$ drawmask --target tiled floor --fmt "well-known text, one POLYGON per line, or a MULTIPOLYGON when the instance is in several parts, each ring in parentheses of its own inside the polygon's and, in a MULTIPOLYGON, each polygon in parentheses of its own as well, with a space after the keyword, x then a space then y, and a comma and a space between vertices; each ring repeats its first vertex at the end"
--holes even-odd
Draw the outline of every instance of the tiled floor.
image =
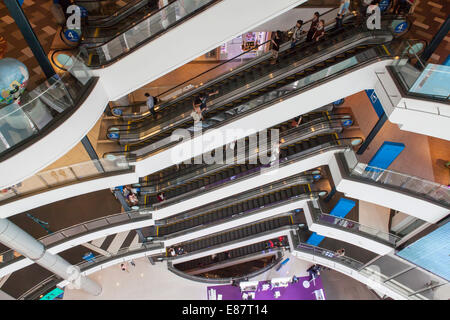
MULTIPOLYGON (((394 170, 446 185, 450 183, 450 172, 443 164, 450 160, 450 142, 441 139, 433 138, 407 131, 401 130, 396 124, 386 121, 383 127, 364 153, 359 156, 359 160, 364 163, 368 163, 373 156, 384 141, 388 141, 397 142, 405 144, 405 148, 388 168, 394 170)), ((377 121, 377 116, 365 92, 361 92, 346 98, 342 108, 350 107, 360 129, 344 131, 344 136, 355 136, 359 131, 365 139, 377 121)))
MULTIPOLYGON (((37 61, 28 46, 15 22, 11 17, 3 1, 0 1, 0 34, 7 40, 7 51, 5 56, 17 59, 26 65, 30 74, 30 78, 28 88, 33 88, 46 79, 37 61)), ((23 10, 29 21, 45 52, 49 50, 57 28, 56 23, 53 19, 50 11, 51 1, 41 0, 25 0, 23 6, 23 10)))
MULTIPOLYGON (((416 3, 412 17, 413 24, 406 36, 411 39, 423 39, 429 42, 439 29, 447 17, 450 11, 449 2, 448 0, 435 0, 431 1, 427 0, 416 0, 416 3)), ((450 37, 447 36, 432 56, 429 62, 441 64, 443 63, 450 52, 450 37)))

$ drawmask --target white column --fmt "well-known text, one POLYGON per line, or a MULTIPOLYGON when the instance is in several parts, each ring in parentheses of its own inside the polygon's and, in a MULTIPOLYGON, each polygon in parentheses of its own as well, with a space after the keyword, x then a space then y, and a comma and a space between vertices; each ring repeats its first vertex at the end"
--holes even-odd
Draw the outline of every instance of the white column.
POLYGON ((52 254, 45 250, 45 246, 7 219, 0 219, 0 242, 30 259, 36 263, 66 280, 70 281, 73 287, 84 290, 84 291, 93 295, 98 295, 102 292, 102 288, 95 282, 81 274, 79 268, 71 264, 59 256, 52 254))

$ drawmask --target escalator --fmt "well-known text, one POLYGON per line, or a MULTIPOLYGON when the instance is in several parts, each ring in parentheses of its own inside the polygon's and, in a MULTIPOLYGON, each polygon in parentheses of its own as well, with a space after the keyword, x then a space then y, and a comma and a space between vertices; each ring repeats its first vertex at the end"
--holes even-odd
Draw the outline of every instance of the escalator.
MULTIPOLYGON (((343 31, 331 32, 326 40, 287 50, 281 58, 281 62, 273 68, 268 61, 264 61, 259 64, 211 85, 205 90, 212 92, 216 88, 220 88, 220 96, 211 102, 205 115, 206 120, 202 122, 203 129, 216 127, 244 115, 262 108, 271 102, 291 96, 302 88, 335 73, 343 72, 361 63, 376 61, 383 57, 390 56, 388 49, 383 44, 393 39, 391 31, 387 30, 368 31, 363 28, 349 25, 343 31)), ((155 121, 145 121, 138 123, 132 123, 123 127, 113 126, 108 129, 108 136, 111 140, 116 138, 123 147, 123 151, 105 153, 103 156, 126 155, 132 160, 138 160, 177 143, 171 136, 175 129, 185 128, 192 132, 198 129, 193 123, 190 113, 192 109, 192 97, 187 97, 175 103, 169 108, 164 108, 172 117, 164 116, 155 121)), ((391 20, 384 19, 385 26, 391 20)))
MULTIPOLYGON (((283 227, 292 225, 292 215, 286 215, 261 221, 241 227, 230 230, 198 239, 177 244, 173 247, 184 249, 184 253, 194 253, 206 249, 210 249, 221 246, 227 243, 238 241, 242 241, 247 238, 267 232, 274 231, 283 227)), ((167 250, 167 255, 170 256, 169 253, 170 247, 167 250)))
MULTIPOLYGON (((133 186, 140 188, 141 201, 140 205, 145 207, 152 204, 158 205, 157 194, 163 192, 165 200, 164 205, 192 197, 199 193, 210 191, 215 188, 260 174, 263 169, 270 167, 270 163, 263 163, 260 155, 270 151, 270 145, 265 148, 260 144, 253 156, 249 149, 256 150, 251 147, 247 137, 244 141, 246 148, 238 153, 238 148, 233 148, 234 161, 216 164, 196 164, 191 160, 190 164, 181 163, 170 167, 141 179, 140 184, 133 186)), ((283 165, 287 160, 292 161, 295 155, 305 155, 312 149, 336 139, 334 134, 342 131, 344 122, 352 117, 344 114, 332 116, 325 112, 314 113, 303 116, 301 126, 291 129, 289 121, 281 124, 273 129, 280 129, 280 160, 279 165, 283 165)), ((229 146, 223 146, 223 154, 230 150, 229 146)))
POLYGON ((86 10, 88 17, 107 17, 111 16, 115 14, 123 8, 129 5, 129 4, 135 0, 127 0, 123 1, 117 0, 75 0, 74 3, 79 6, 86 10))
MULTIPOLYGON (((226 97, 242 87, 246 85, 250 85, 260 78, 276 72, 280 69, 284 68, 288 68, 295 62, 300 60, 304 55, 306 48, 310 48, 313 44, 301 43, 293 49, 290 48, 281 52, 279 58, 280 62, 275 65, 270 64, 269 58, 270 54, 254 60, 226 74, 206 83, 200 88, 169 102, 159 105, 155 109, 159 119, 156 122, 149 112, 144 112, 142 119, 140 115, 136 118, 140 122, 121 126, 115 125, 108 129, 108 133, 114 133, 114 136, 108 136, 108 138, 118 139, 119 144, 134 144, 136 139, 132 139, 133 135, 138 135, 133 131, 139 131, 140 136, 136 137, 140 140, 144 140, 142 130, 150 130, 154 127, 163 128, 169 117, 173 119, 169 123, 174 124, 174 113, 180 115, 176 118, 184 118, 185 121, 190 120, 189 114, 192 110, 192 101, 197 97, 201 95, 206 95, 219 89, 219 94, 213 98, 217 100, 222 97, 226 97)), ((207 115, 209 118, 218 112, 225 110, 225 106, 213 111, 211 106, 207 115)), ((348 33, 357 27, 350 22, 343 27, 348 33)), ((338 35, 340 32, 332 31, 329 36, 338 35)), ((125 120, 133 120, 133 118, 126 117, 125 120)), ((115 114, 114 108, 111 113, 115 114)))
MULTIPOLYGON (((86 31, 84 37, 85 45, 80 46, 80 53, 79 57, 83 59, 86 65, 91 68, 101 68, 111 64, 117 60, 156 38, 165 32, 221 1, 222 0, 211 0, 185 1, 176 0, 159 9, 155 8, 156 3, 151 0, 136 0, 133 6, 125 6, 119 10, 121 14, 114 15, 103 19, 94 19, 88 20, 86 31)), ((51 57, 54 63, 56 53, 66 50, 55 50, 51 57)))
POLYGON ((243 215, 248 215, 280 206, 290 202, 305 199, 315 198, 326 195, 327 191, 312 191, 310 185, 310 178, 299 174, 292 177, 232 196, 220 201, 215 202, 162 220, 155 221, 156 230, 153 236, 166 239, 178 236, 187 232, 191 233, 195 229, 201 228, 208 224, 221 223, 228 219, 243 215))
MULTIPOLYGON (((271 40, 259 44, 255 47, 243 52, 232 58, 219 64, 208 70, 190 79, 185 81, 166 91, 159 94, 157 98, 165 102, 156 104, 154 112, 158 114, 157 118, 168 116, 169 110, 165 107, 177 107, 188 99, 192 99, 199 95, 208 93, 211 86, 227 78, 233 77, 243 72, 251 72, 253 67, 266 60, 270 57, 270 52, 254 58, 237 67, 236 64, 241 64, 240 60, 245 58, 248 53, 254 51, 269 47, 271 40), (216 76, 214 80, 210 81, 203 85, 204 79, 221 68, 229 70, 228 66, 231 66, 233 70, 224 75, 216 76), (184 92, 186 88, 190 88, 189 92, 179 93, 184 92)), ((127 106, 112 106, 111 111, 112 115, 119 118, 124 121, 140 121, 152 116, 149 111, 145 101, 140 102, 135 102, 127 106)), ((333 8, 323 13, 322 17, 328 17, 334 19, 339 8, 333 8)), ((281 55, 284 55, 284 51, 290 48, 292 42, 288 41, 279 47, 281 55)), ((346 23, 345 28, 349 27, 349 23, 354 20, 354 15, 344 17, 346 23)), ((326 32, 331 31, 334 27, 334 23, 325 27, 326 32)), ((306 41, 306 33, 297 45, 300 46, 306 41)), ((303 24, 307 26, 311 19, 303 24)))
MULTIPOLYGON (((256 254, 266 252, 270 248, 269 241, 264 241, 223 252, 218 253, 213 256, 209 255, 197 259, 191 260, 174 265, 175 268, 181 271, 188 273, 192 272, 195 270, 207 268, 216 265, 226 262, 233 259, 234 260, 256 254)), ((288 247, 289 243, 287 237, 283 237, 281 241, 277 238, 278 239, 270 239, 271 243, 275 243, 279 244, 274 248, 288 247)))
POLYGON ((105 17, 92 17, 88 16, 84 21, 82 28, 82 45, 93 46, 103 44, 119 34, 125 32, 132 26, 146 18, 154 12, 158 11, 158 0, 132 0, 112 15, 105 17))

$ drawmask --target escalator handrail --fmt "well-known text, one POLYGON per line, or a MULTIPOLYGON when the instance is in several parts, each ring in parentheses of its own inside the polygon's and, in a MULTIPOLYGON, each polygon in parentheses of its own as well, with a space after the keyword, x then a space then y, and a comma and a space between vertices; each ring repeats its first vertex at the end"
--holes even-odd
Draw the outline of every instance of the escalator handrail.
MULTIPOLYGON (((130 2, 129 2, 125 5, 121 7, 113 14, 109 16, 103 17, 105 16, 99 16, 93 19, 89 19, 89 15, 87 18, 87 22, 90 23, 94 22, 95 23, 108 22, 108 21, 117 17, 125 13, 130 9, 131 9, 140 2, 144 2, 144 1, 148 2, 145 5, 152 0, 134 0, 130 2)), ((92 27, 96 27, 98 26, 94 26, 92 27)), ((175 1, 177 0, 172 0, 175 1)))
MULTIPOLYGON (((283 248, 277 247, 279 248, 272 248, 270 253, 274 253, 277 257, 274 261, 270 263, 266 266, 260 269, 249 274, 243 276, 224 278, 209 278, 192 275, 178 269, 170 262, 167 262, 168 270, 172 272, 178 276, 185 278, 189 280, 204 283, 231 283, 234 281, 238 281, 242 279, 249 279, 261 274, 271 269, 283 260, 283 248)), ((246 259, 249 257, 257 257, 263 254, 260 252, 255 252, 255 253, 244 255, 246 256, 240 256, 226 261, 238 261, 242 259, 246 259)), ((225 262, 223 261, 216 263, 219 264, 225 262)))
MULTIPOLYGON (((315 134, 319 130, 325 128, 321 127, 314 127, 320 125, 329 124, 328 128, 332 130, 332 125, 340 125, 340 118, 334 119, 330 119, 318 118, 303 124, 297 128, 292 128, 293 130, 287 130, 280 135, 280 139, 286 138, 290 135, 295 134, 295 141, 285 139, 287 140, 279 144, 280 148, 284 147, 284 146, 299 140, 299 136, 303 136, 305 134, 309 134, 312 128, 315 134)), ((153 183, 144 185, 140 183, 140 187, 149 187, 153 186, 157 187, 158 185, 165 184, 169 181, 174 179, 174 177, 179 180, 179 176, 184 176, 195 173, 197 178, 199 174, 206 174, 210 172, 198 172, 209 166, 207 163, 203 165, 189 168, 191 170, 186 170, 186 172, 175 172, 167 175, 167 179, 153 183)), ((244 152, 238 154, 233 158, 240 159, 240 157, 244 156, 246 161, 250 158, 246 155, 250 146, 246 143, 244 152)), ((262 149, 258 149, 256 156, 264 152, 269 151, 265 145, 262 149)), ((170 187, 176 187, 186 182, 183 181, 182 183, 178 182, 170 182, 170 187)), ((230 166, 235 164, 224 164, 224 167, 230 166)), ((159 188, 155 193, 160 192, 159 188)))
MULTIPOLYGON (((377 53, 377 56, 373 58, 369 58, 365 61, 359 62, 358 64, 351 66, 332 75, 329 75, 324 78, 316 80, 291 92, 286 94, 283 98, 284 100, 315 87, 321 85, 325 82, 331 81, 348 73, 362 68, 376 61, 380 61, 386 59, 386 52, 379 50, 382 53, 377 53)), ((132 153, 136 151, 120 151, 105 153, 104 156, 108 154, 119 155, 124 155, 129 157, 130 161, 135 162, 142 158, 146 158, 157 152, 161 152, 170 148, 179 143, 181 141, 174 141, 172 142, 145 153, 145 154, 136 156, 132 153)), ((263 103, 257 107, 242 113, 234 116, 230 119, 218 123, 208 128, 209 129, 216 129, 227 124, 230 120, 235 121, 243 117, 253 113, 258 112, 275 104, 280 100, 277 98, 263 103)), ((374 50, 379 47, 371 48, 368 50, 374 50)))
MULTIPOLYGON (((351 148, 351 140, 355 138, 342 138, 335 141, 329 141, 286 157, 280 157, 278 167, 282 167, 290 164, 294 161, 297 162, 317 155, 327 151, 336 150, 340 150, 344 151, 351 148)), ((153 204, 146 207, 150 210, 161 208, 179 203, 187 199, 183 199, 186 194, 184 194, 173 198, 173 199, 178 198, 177 200, 158 203, 153 204)), ((241 182, 259 175, 259 171, 257 172, 253 172, 239 179, 232 180, 232 183, 236 183, 241 182)), ((209 190, 201 188, 197 190, 193 190, 188 194, 192 197, 192 193, 202 192, 206 190, 211 191, 223 187, 221 183, 220 185, 213 185, 209 190)), ((179 221, 180 219, 176 217, 163 219, 167 223, 173 223, 179 221)), ((190 211, 182 220, 188 217, 198 215, 190 211)), ((205 213, 202 210, 200 214, 205 213)))
MULTIPOLYGON (((194 88, 184 93, 180 96, 177 96, 168 100, 158 105, 160 111, 161 110, 170 106, 178 100, 195 94, 196 92, 201 91, 218 81, 224 76, 228 77, 234 74, 239 72, 243 69, 248 69, 255 60, 267 57, 271 53, 267 53, 262 56, 256 57, 250 61, 234 69, 233 72, 221 75, 209 81, 200 87, 194 88)), ((176 88, 180 87, 196 78, 201 76, 236 59, 245 54, 272 41, 268 40, 248 50, 241 53, 236 56, 225 61, 173 87, 155 96, 157 98, 176 88)), ((146 116, 138 119, 130 119, 130 121, 138 123, 146 118, 146 116)), ((322 15, 324 15, 339 8, 334 8, 327 11, 322 15)), ((328 23, 327 28, 333 27, 335 23, 328 23)), ((355 16, 349 14, 345 18, 346 20, 355 16)), ((128 125, 117 125, 113 128, 121 127, 125 127, 128 125)), ((280 45, 284 46, 290 42, 290 40, 280 45)), ((125 108, 129 106, 117 106, 116 108, 125 108)), ((312 21, 312 19, 304 23, 304 25, 312 21)), ((302 37, 306 39, 306 34, 303 34, 302 37)), ((310 47, 313 43, 305 45, 310 47)), ((117 130, 114 130, 114 132, 121 131, 121 129, 117 130)), ((281 47, 280 52, 285 51, 281 47)), ((142 102, 143 105, 146 102, 142 102)), ((286 46, 285 50, 288 48, 286 46)), ((127 129, 122 129, 125 131, 127 129)))
MULTIPOLYGON (((389 32, 385 30, 375 30, 373 31, 358 27, 349 30, 347 35, 348 39, 347 40, 356 35, 367 34, 372 36, 380 32, 389 32)), ((130 130, 135 131, 150 130, 146 127, 153 125, 149 123, 145 124, 136 123, 134 128, 131 128, 119 130, 113 130, 116 132, 124 131, 129 134, 131 134, 130 130)), ((303 47, 302 50, 306 50, 312 47, 316 49, 316 44, 318 45, 323 44, 323 40, 319 42, 314 42, 303 47)), ((170 121, 166 119, 160 119, 161 122, 173 124, 175 121, 170 121)), ((153 130, 154 131, 160 133, 162 129, 161 129, 160 125, 153 130)), ((190 120, 190 117, 184 117, 180 120, 186 121, 190 120)), ((328 53, 322 53, 321 51, 317 51, 316 54, 330 54, 328 53)), ((274 76, 271 81, 276 81, 275 76, 274 76)), ((320 59, 320 55, 314 59, 320 59)), ((172 126, 165 125, 167 126, 165 127, 172 128, 172 126)), ((118 126, 112 126, 115 128, 120 127, 118 126)), ((138 141, 136 143, 140 143, 143 141, 138 141)), ((151 136, 151 134, 147 134, 147 136, 151 136)), ((120 126, 125 127, 125 125, 120 125, 120 126)), ((342 33, 337 33, 338 35, 342 33)), ((126 144, 131 144, 130 142, 126 144)), ((180 115, 177 116, 180 117, 180 115)))
MULTIPOLYGON (((240 213, 231 215, 231 216, 202 224, 191 227, 186 227, 185 229, 174 232, 163 236, 155 237, 155 240, 165 241, 171 239, 186 235, 203 229, 212 227, 236 220, 242 218, 247 218, 265 211, 265 210, 272 209, 285 205, 291 202, 302 200, 313 200, 319 198, 319 193, 324 190, 320 190, 318 191, 306 192, 300 195, 291 197, 287 199, 278 201, 265 205, 261 207, 248 210, 244 214, 240 213)), ((240 228, 245 225, 241 225, 235 228, 240 228)), ((264 221, 262 220, 258 220, 258 223, 264 221)), ((255 222, 249 223, 254 224, 255 222)), ((181 223, 183 220, 180 220, 181 223)))
MULTIPOLYGON (((165 33, 173 27, 190 18, 206 8, 223 0, 213 0, 191 12, 187 15, 176 21, 165 29, 161 30, 135 46, 127 51, 122 53, 110 60, 104 64, 96 65, 89 65, 87 66, 94 69, 107 66, 120 59, 124 56, 136 50, 145 44, 165 33)), ((172 4, 178 0, 174 0, 174 1, 163 7, 143 18, 130 27, 126 30, 121 33, 122 34, 130 30, 136 25, 147 19, 149 19, 154 16, 158 14, 172 4)), ((99 48, 103 46, 117 38, 118 34, 117 36, 100 45, 85 48, 87 51, 99 48)))
MULTIPOLYGON (((266 192, 263 188, 268 188, 272 192, 292 187, 296 185, 305 185, 309 184, 305 182, 297 183, 302 174, 296 174, 298 175, 291 176, 281 181, 274 181, 258 188, 256 188, 230 196, 212 203, 208 203, 198 208, 182 212, 172 216, 157 220, 155 220, 155 226, 159 226, 172 224, 180 222, 180 221, 199 216, 205 213, 216 210, 223 207, 227 207, 231 203, 238 203, 246 201, 253 198, 263 196, 266 192)), ((152 211, 157 213, 157 210, 152 211)))
MULTIPOLYGON (((278 232, 285 230, 296 230, 299 226, 289 224, 259 233, 237 239, 212 246, 183 254, 172 257, 165 257, 165 260, 172 261, 186 257, 196 254, 207 252, 211 250, 230 245, 235 244, 257 238, 262 237, 278 232)), ((188 242, 183 242, 175 245, 179 245, 191 242, 187 241, 188 242)), ((199 240, 193 240, 193 242, 199 240)), ((251 224, 256 224, 255 222, 251 224)))
MULTIPOLYGON (((255 46, 250 49, 239 54, 238 55, 223 62, 218 65, 211 68, 189 79, 178 84, 170 89, 166 90, 155 97, 159 97, 174 89, 179 87, 193 80, 198 77, 203 75, 225 64, 230 62, 235 59, 238 58, 243 55, 248 53, 253 50, 262 46, 270 42, 272 40, 268 40, 264 42, 255 46)), ((322 15, 324 15, 334 10, 337 8, 333 8, 323 13, 322 15)), ((306 24, 312 21, 312 19, 311 19, 307 21, 303 23, 306 24)))

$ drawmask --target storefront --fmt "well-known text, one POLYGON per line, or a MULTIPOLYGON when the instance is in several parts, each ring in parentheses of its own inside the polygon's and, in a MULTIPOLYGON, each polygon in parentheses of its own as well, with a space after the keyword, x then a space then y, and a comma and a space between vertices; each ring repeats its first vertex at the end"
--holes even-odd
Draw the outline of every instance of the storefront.
POLYGON ((250 59, 260 55, 269 50, 269 44, 261 46, 255 48, 257 46, 267 41, 270 36, 270 32, 249 32, 245 34, 233 39, 219 47, 196 59, 196 61, 222 61, 231 59, 246 51, 250 50, 249 52, 239 57, 241 59, 250 59), (253 47, 256 49, 251 50, 253 47))

